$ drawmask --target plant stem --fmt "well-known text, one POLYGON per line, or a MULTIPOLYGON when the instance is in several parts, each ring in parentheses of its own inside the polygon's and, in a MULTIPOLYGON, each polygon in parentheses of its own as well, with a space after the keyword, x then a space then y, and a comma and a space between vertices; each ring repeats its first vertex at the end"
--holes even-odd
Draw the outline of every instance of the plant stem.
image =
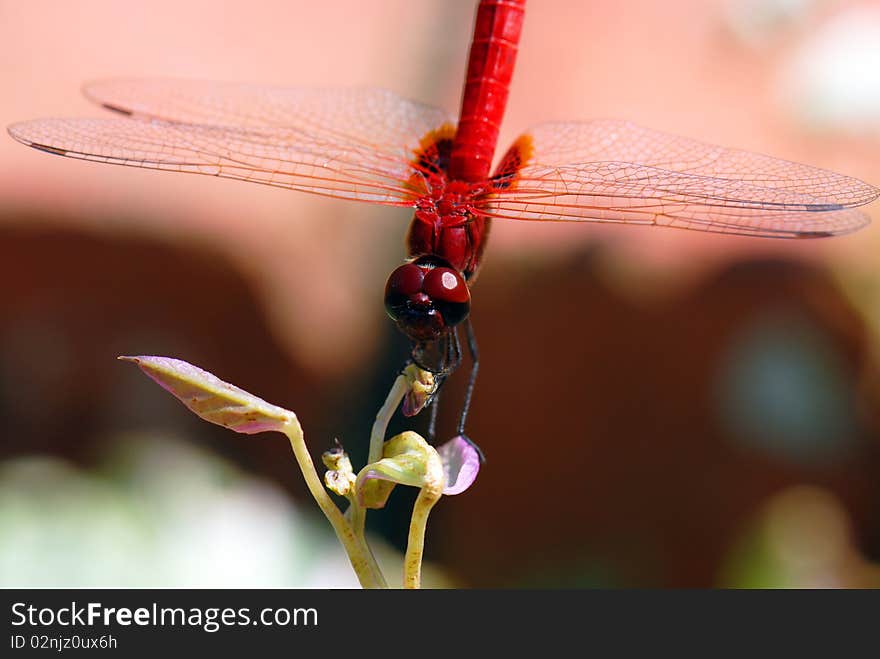
POLYGON ((421 568, 425 534, 428 517, 432 508, 441 496, 442 488, 430 487, 424 487, 420 491, 414 505, 410 526, 407 547, 404 562, 404 573, 403 586, 407 589, 418 589, 421 585, 421 568))
POLYGON ((365 534, 365 527, 366 509, 362 506, 358 504, 356 497, 352 496, 349 500, 351 504, 344 514, 356 536, 366 543, 365 534))
POLYGON ((284 431, 288 438, 295 456, 310 492, 334 529, 347 554, 360 583, 363 588, 388 588, 385 580, 362 534, 356 533, 327 493, 315 469, 314 464, 305 444, 302 429, 295 415, 285 426, 284 431))
POLYGON ((401 374, 396 379, 383 405, 378 412, 371 431, 368 459, 368 465, 381 459, 383 455, 383 445, 387 427, 391 417, 406 393, 409 387, 406 376, 401 374))

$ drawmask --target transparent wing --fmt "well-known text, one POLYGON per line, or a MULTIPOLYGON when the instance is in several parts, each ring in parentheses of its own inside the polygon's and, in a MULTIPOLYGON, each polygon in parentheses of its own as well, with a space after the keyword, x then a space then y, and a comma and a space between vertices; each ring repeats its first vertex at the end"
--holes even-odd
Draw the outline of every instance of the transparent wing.
POLYGON ((35 148, 70 157, 133 166, 212 175, 250 181, 341 198, 405 206, 416 198, 407 181, 413 173, 413 152, 425 134, 451 120, 445 112, 398 97, 391 92, 377 89, 346 90, 279 88, 240 84, 165 80, 115 80, 88 84, 85 94, 103 106, 125 115, 121 118, 95 119, 44 119, 15 124, 8 129, 13 138, 35 148))
POLYGON ((870 222, 865 214, 852 209, 880 197, 880 190, 854 178, 805 165, 745 151, 716 146, 643 128, 624 121, 600 120, 583 123, 551 123, 538 126, 517 141, 525 164, 508 187, 494 194, 487 215, 514 219, 596 221, 667 226, 714 232, 773 237, 816 237, 850 232, 870 222))

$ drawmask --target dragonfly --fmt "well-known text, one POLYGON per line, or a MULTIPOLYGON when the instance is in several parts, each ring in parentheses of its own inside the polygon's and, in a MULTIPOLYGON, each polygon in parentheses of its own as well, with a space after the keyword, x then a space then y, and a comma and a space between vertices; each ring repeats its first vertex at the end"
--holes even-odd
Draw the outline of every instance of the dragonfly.
POLYGON ((236 179, 352 201, 415 209, 407 237, 406 261, 389 275, 384 294, 384 309, 412 344, 411 362, 437 378, 428 435, 434 439, 440 385, 463 361, 459 328, 465 332, 471 365, 464 401, 457 424, 462 437, 479 367, 479 351, 470 318, 471 296, 493 220, 566 221, 641 225, 769 238, 820 238, 853 232, 870 222, 857 208, 880 197, 879 189, 850 176, 747 151, 708 144, 616 120, 544 123, 527 130, 496 160, 496 148, 524 22, 525 0, 481 0, 477 8, 459 117, 381 89, 280 88, 246 84, 158 79, 116 79, 87 84, 85 94, 116 117, 39 119, 11 125, 9 132, 17 141, 49 153, 83 160, 236 179))

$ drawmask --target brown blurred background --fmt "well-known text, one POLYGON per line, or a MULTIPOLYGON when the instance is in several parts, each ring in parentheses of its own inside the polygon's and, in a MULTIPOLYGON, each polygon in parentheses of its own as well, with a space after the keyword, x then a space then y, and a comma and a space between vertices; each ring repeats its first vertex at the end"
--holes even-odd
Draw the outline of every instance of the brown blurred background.
MULTIPOLYGON (((473 489, 440 503, 428 531, 428 554, 440 585, 496 587, 880 586, 880 368, 880 269, 874 257, 880 238, 876 226, 843 238, 795 243, 650 229, 497 222, 473 304, 483 361, 468 431, 489 457, 473 489)), ((232 182, 76 162, 32 151, 6 138, 0 146, 0 584, 151 585, 346 585, 351 576, 306 493, 283 438, 242 438, 199 421, 132 369, 115 361, 117 354, 164 354, 183 358, 299 414, 315 456, 338 437, 361 464, 371 422, 408 350, 381 309, 385 277, 401 260, 408 213, 232 182), (192 565, 209 565, 194 583, 192 565), (263 571, 241 569, 255 560, 263 571)), ((544 0, 530 5, 501 142, 542 120, 617 117, 688 136, 815 164, 880 185, 880 2, 749 0, 676 1, 544 0)), ((474 2, 153 2, 147 7, 101 0, 73 3, 0 1, 0 125, 39 116, 100 115, 78 93, 83 80, 151 75, 291 85, 378 86, 456 111, 473 17, 474 2)), ((392 548, 404 541, 411 497, 400 490, 370 526, 392 548)), ((451 381, 439 434, 452 435, 463 376, 451 381)))

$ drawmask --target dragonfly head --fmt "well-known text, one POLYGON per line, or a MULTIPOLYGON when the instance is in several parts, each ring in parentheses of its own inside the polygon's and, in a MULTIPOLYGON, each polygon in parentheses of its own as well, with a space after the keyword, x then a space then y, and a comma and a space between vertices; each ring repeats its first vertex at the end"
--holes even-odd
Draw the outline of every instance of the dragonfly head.
POLYGON ((444 261, 427 255, 398 267, 390 274, 385 291, 385 307, 388 314, 397 324, 401 331, 415 342, 436 340, 467 318, 470 308, 470 293, 463 275, 444 261))

